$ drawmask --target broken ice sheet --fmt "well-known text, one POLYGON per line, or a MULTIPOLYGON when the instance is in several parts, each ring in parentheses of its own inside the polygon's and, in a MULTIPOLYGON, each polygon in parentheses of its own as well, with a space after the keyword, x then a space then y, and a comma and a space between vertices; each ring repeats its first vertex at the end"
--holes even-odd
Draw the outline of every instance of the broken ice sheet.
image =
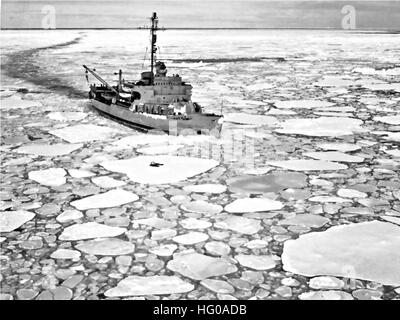
POLYGON ((225 211, 232 213, 236 213, 257 212, 275 210, 279 210, 283 208, 284 204, 278 201, 273 200, 266 198, 244 198, 242 199, 238 199, 225 206, 225 211))
POLYGON ((118 130, 107 127, 90 124, 78 124, 80 125, 69 126, 61 129, 51 130, 48 132, 58 137, 71 143, 87 142, 97 140, 104 140, 120 132, 118 130))
POLYGON ((270 89, 274 87, 274 85, 270 83, 261 82, 259 83, 255 83, 251 85, 246 86, 246 89, 250 91, 254 91, 270 89))
POLYGON ((325 87, 346 87, 353 86, 356 84, 355 79, 347 78, 339 76, 325 76, 315 84, 316 86, 325 87))
POLYGON ((354 74, 355 73, 359 73, 367 75, 377 75, 385 77, 388 76, 399 76, 400 74, 400 68, 381 69, 379 70, 373 68, 367 67, 360 67, 353 69, 354 74))
POLYGON ((85 118, 88 114, 83 112, 71 112, 65 111, 63 112, 51 112, 48 114, 47 115, 50 119, 58 121, 66 122, 71 121, 79 121, 85 118))
POLYGON ((131 192, 125 190, 119 189, 115 189, 104 193, 98 194, 91 196, 78 200, 71 202, 71 205, 80 210, 84 210, 96 208, 107 208, 116 207, 128 203, 133 202, 138 200, 138 196, 131 192))
POLYGON ((363 121, 358 119, 331 117, 319 117, 321 118, 295 119, 290 119, 283 121, 280 125, 282 129, 275 129, 276 132, 284 134, 295 134, 308 136, 325 137, 323 136, 332 137, 336 137, 366 132, 367 130, 362 128, 363 121))
POLYGON ((373 118, 374 121, 382 122, 383 123, 393 125, 400 125, 400 115, 396 116, 378 116, 373 118))
POLYGON ((334 151, 347 152, 356 151, 361 149, 361 146, 355 145, 357 144, 343 143, 318 143, 315 145, 319 148, 330 151, 332 150, 334 151))
POLYGON ((175 254, 173 259, 169 261, 167 265, 167 269, 181 274, 186 277, 196 280, 202 280, 211 277, 215 277, 236 272, 237 271, 237 267, 226 260, 219 258, 215 258, 204 255, 194 252, 175 254))
POLYGON ((400 158, 400 149, 390 149, 392 150, 387 149, 383 149, 384 152, 389 155, 393 157, 400 158))
POLYGON ((53 157, 68 154, 76 150, 80 149, 83 145, 78 143, 79 144, 66 144, 61 143, 57 144, 36 144, 24 145, 14 151, 18 153, 31 154, 39 156, 44 156, 53 157))
POLYGON ((333 162, 318 160, 311 160, 291 159, 293 160, 275 161, 268 161, 267 164, 278 167, 283 168, 290 170, 297 171, 333 171, 340 170, 349 168, 346 165, 333 162))
POLYGON ((290 100, 286 101, 273 101, 274 105, 279 109, 309 109, 322 108, 334 106, 335 104, 331 102, 318 100, 290 100))
POLYGON ((313 158, 319 160, 329 161, 340 162, 348 162, 359 163, 364 161, 364 158, 357 156, 351 155, 337 151, 327 151, 325 152, 309 152, 302 154, 305 156, 313 158))
POLYGON ((296 240, 290 240, 285 242, 282 256, 283 268, 287 271, 308 276, 324 275, 339 276, 355 279, 361 279, 378 282, 387 285, 400 286, 400 227, 394 224, 375 221, 345 225, 335 226, 323 232, 315 232, 302 235, 296 240))
POLYGON ((307 186, 307 176, 301 173, 281 172, 274 172, 274 173, 257 176, 248 175, 240 176, 235 177, 227 180, 228 187, 232 192, 239 193, 260 194, 270 192, 278 192, 287 188, 302 188, 307 186))
POLYGON ((31 100, 23 99, 17 96, 14 96, 6 98, 0 100, 0 108, 9 110, 10 109, 23 109, 42 106, 40 102, 31 100))
POLYGON ((68 172, 71 177, 76 178, 80 178, 91 177, 95 175, 96 174, 88 170, 80 169, 69 169, 68 172))
POLYGON ((247 124, 263 126, 264 125, 268 126, 272 126, 277 125, 278 121, 275 117, 262 115, 258 115, 242 113, 229 113, 224 115, 224 121, 229 122, 241 124, 247 124))
POLYGON ((126 232, 126 228, 114 227, 105 225, 94 222, 88 222, 86 223, 78 224, 74 224, 65 228, 62 233, 59 237, 59 240, 68 241, 73 241, 89 239, 96 238, 102 238, 115 237, 120 235, 126 232))
POLYGON ((391 91, 400 92, 400 83, 380 83, 376 84, 363 84, 363 87, 370 90, 375 91, 391 91))
POLYGON ((66 171, 62 168, 51 168, 49 169, 33 171, 29 172, 28 175, 29 179, 33 180, 43 185, 56 187, 54 186, 60 186, 67 182, 65 177, 66 173, 66 171))
POLYGON ((35 214, 31 212, 23 210, 20 210, 16 211, 4 211, 0 212, 0 232, 10 232, 20 227, 27 222, 31 220, 35 217, 35 214))
POLYGON ((158 146, 154 146, 139 148, 136 151, 143 154, 148 155, 170 154, 176 153, 177 151, 183 147, 185 147, 182 145, 162 145, 158 146))
POLYGON ((105 297, 114 297, 137 296, 160 295, 167 295, 192 291, 195 287, 191 283, 187 282, 176 276, 157 275, 151 276, 136 276, 132 275, 120 281, 116 287, 110 289, 105 292, 105 297))
POLYGON ((160 156, 141 156, 125 160, 108 161, 101 164, 105 169, 110 171, 124 173, 134 182, 146 184, 156 184, 175 183, 205 172, 213 168, 220 163, 211 159, 206 159, 187 157, 162 155, 160 156))
MULTIPOLYGON (((112 145, 116 150, 136 148, 141 146, 141 151, 148 151, 150 155, 158 152, 163 148, 169 149, 173 150, 176 146, 185 145, 192 145, 198 143, 210 141, 214 141, 214 137, 211 135, 198 135, 178 136, 168 135, 163 133, 155 134, 157 133, 138 134, 140 133, 124 137, 112 143, 112 145)), ((165 149, 162 153, 164 153, 165 149)))

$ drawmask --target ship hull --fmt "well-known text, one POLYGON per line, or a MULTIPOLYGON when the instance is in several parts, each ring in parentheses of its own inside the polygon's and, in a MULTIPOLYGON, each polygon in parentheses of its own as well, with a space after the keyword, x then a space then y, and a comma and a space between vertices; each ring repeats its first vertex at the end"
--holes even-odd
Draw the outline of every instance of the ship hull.
POLYGON ((175 119, 165 116, 134 112, 125 107, 114 104, 107 104, 91 98, 91 103, 94 108, 116 120, 144 131, 154 130, 158 130, 166 132, 170 134, 192 133, 199 134, 205 134, 210 133, 219 134, 222 126, 221 116, 209 114, 191 114, 189 120, 175 119))

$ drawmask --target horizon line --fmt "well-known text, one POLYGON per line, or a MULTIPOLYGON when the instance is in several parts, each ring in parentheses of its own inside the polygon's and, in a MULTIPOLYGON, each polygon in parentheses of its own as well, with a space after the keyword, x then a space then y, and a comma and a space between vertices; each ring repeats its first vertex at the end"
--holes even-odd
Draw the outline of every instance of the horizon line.
MULTIPOLYGON (((361 31, 375 31, 400 32, 400 29, 374 28, 366 28, 346 29, 334 27, 202 27, 171 27, 167 28, 164 28, 164 30, 338 30, 354 32, 361 31)), ((148 30, 147 28, 139 27, 97 27, 87 28, 79 27, 75 28, 73 27, 53 28, 49 29, 41 28, 14 28, 0 27, 0 30, 41 30, 45 31, 68 30, 148 30)))

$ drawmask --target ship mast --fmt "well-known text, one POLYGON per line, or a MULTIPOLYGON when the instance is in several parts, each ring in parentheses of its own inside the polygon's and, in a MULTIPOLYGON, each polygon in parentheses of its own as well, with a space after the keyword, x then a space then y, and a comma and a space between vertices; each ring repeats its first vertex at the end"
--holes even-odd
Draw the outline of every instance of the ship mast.
POLYGON ((155 84, 154 83, 154 70, 155 56, 157 49, 156 44, 157 38, 156 31, 159 30, 158 27, 158 18, 156 12, 154 12, 151 18, 151 22, 152 24, 150 29, 151 39, 151 85, 155 84))

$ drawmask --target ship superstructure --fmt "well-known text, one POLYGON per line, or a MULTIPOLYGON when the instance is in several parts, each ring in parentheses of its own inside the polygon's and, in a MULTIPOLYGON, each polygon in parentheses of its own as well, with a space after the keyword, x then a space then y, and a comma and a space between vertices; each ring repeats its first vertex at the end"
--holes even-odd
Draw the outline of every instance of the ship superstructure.
POLYGON ((141 72, 140 80, 134 81, 125 81, 122 77, 122 70, 118 70, 119 79, 117 84, 113 86, 108 83, 92 69, 84 65, 87 79, 90 72, 102 85, 94 84, 90 85, 89 97, 94 107, 100 111, 112 117, 144 130, 156 129, 171 133, 178 133, 184 129, 193 130, 197 133, 205 133, 211 130, 219 132, 222 125, 222 115, 203 113, 202 107, 197 103, 191 101, 192 86, 184 82, 178 74, 168 75, 165 63, 156 59, 157 45, 157 31, 165 29, 158 27, 158 18, 154 12, 151 18, 150 36, 151 42, 150 71, 141 72))

